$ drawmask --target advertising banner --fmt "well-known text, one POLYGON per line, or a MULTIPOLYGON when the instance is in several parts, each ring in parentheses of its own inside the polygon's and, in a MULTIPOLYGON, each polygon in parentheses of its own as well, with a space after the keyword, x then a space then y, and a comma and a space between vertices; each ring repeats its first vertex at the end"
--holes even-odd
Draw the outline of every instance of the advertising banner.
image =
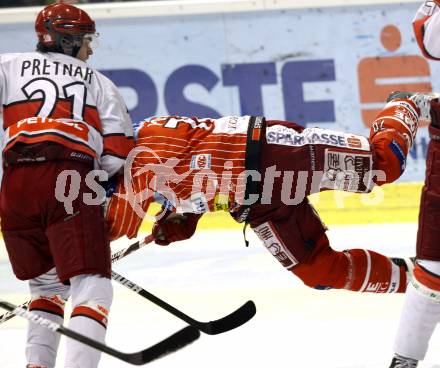
MULTIPOLYGON (((283 9, 223 13, 104 19, 97 19, 97 28, 100 33, 100 45, 89 61, 90 65, 102 71, 120 87, 134 122, 155 115, 177 115, 215 118, 226 115, 263 115, 270 119, 292 120, 311 127, 315 126, 367 135, 369 126, 378 110, 383 106, 388 94, 394 90, 440 91, 440 63, 426 61, 420 54, 413 35, 411 21, 420 3, 398 3, 301 9, 283 9)), ((36 37, 31 23, 0 24, 1 39, 0 53, 34 50, 36 37)), ((428 138, 426 124, 421 129, 408 161, 408 167, 400 181, 422 181, 424 176, 424 164, 428 138)))

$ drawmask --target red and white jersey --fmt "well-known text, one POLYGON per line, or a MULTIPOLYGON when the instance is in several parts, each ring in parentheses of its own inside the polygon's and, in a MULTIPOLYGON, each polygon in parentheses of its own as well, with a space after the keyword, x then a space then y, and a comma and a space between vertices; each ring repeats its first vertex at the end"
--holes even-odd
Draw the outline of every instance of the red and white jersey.
POLYGON ((440 44, 439 40, 440 24, 440 6, 436 4, 436 1, 428 0, 421 5, 416 14, 413 21, 413 27, 417 42, 424 56, 430 59, 436 60, 440 60, 440 44))
POLYGON ((60 53, 51 53, 30 52, 30 53, 0 54, 0 101, 3 108, 3 127, 5 131, 2 150, 6 151, 18 142, 33 143, 48 141, 56 142, 74 150, 88 154, 96 158, 98 165, 112 175, 122 167, 125 158, 133 145, 133 127, 124 102, 115 85, 106 77, 80 60, 60 53))
MULTIPOLYGON (((324 174, 318 190, 341 189, 346 191, 365 192, 372 190, 371 180, 380 185, 396 180, 405 169, 406 158, 415 136, 420 112, 415 102, 411 100, 394 100, 386 105, 373 123, 370 134, 370 140, 364 137, 312 128, 306 129, 292 122, 272 121, 265 122, 261 117, 239 117, 231 116, 218 119, 205 119, 178 117, 168 117, 156 118, 142 122, 135 132, 136 145, 127 158, 123 180, 111 198, 107 212, 107 220, 112 240, 124 235, 135 237, 150 204, 154 200, 179 213, 200 213, 226 209, 236 215, 239 222, 246 216, 246 207, 250 204, 243 201, 260 193, 263 201, 266 184, 276 190, 271 193, 270 199, 276 201, 283 192, 285 175, 273 170, 305 172, 307 176, 301 184, 305 195, 311 194, 315 173, 324 174), (264 130, 265 140, 262 151, 255 149, 254 142, 261 142, 264 130), (281 145, 289 148, 280 150, 281 145)), ((291 175, 286 187, 296 191, 297 184, 291 175)))
POLYGON ((244 196, 246 180, 245 173, 245 162, 247 135, 250 120, 249 116, 240 117, 230 116, 217 119, 202 119, 182 117, 170 117, 156 118, 143 122, 135 132, 136 142, 135 150, 129 156, 126 164, 125 183, 120 185, 117 191, 119 195, 113 195, 108 208, 107 214, 111 238, 115 239, 123 235, 134 238, 151 201, 157 200, 173 206, 177 212, 203 213, 208 211, 229 210, 233 204, 239 202, 244 196))

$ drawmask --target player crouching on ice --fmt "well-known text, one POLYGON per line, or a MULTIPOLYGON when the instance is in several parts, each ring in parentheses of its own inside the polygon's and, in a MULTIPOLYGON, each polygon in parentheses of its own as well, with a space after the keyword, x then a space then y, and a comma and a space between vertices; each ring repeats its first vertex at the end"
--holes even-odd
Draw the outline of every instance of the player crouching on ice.
POLYGON ((138 128, 136 147, 126 162, 124 183, 120 183, 109 204, 107 215, 112 239, 125 235, 135 237, 150 203, 159 195, 165 199, 162 214, 152 228, 156 243, 163 245, 190 238, 196 230, 197 223, 204 212, 227 209, 236 221, 249 223, 266 247, 286 269, 298 276, 308 286, 318 289, 336 288, 362 292, 393 293, 406 291, 408 265, 401 259, 392 259, 372 251, 363 249, 350 249, 342 252, 333 250, 326 235, 326 228, 307 198, 309 194, 331 189, 362 193, 369 193, 374 186, 392 182, 399 178, 405 167, 406 157, 414 141, 420 116, 427 117, 430 109, 430 97, 420 94, 395 94, 373 123, 369 138, 357 135, 314 128, 305 128, 292 122, 271 120, 260 117, 224 117, 216 120, 178 117, 161 117, 142 122, 138 128))

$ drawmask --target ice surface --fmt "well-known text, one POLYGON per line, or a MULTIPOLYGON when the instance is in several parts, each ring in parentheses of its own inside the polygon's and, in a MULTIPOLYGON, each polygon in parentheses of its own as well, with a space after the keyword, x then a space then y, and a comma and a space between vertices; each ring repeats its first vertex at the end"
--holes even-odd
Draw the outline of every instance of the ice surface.
MULTIPOLYGON (((257 304, 257 315, 246 325, 222 335, 213 336, 203 335, 193 345, 149 365, 159 368, 193 367, 200 368, 250 367, 255 368, 280 367, 303 368, 387 368, 391 359, 393 341, 403 299, 403 295, 373 295, 334 290, 320 291, 309 289, 289 272, 284 270, 252 234, 247 232, 252 244, 245 248, 241 231, 202 231, 189 240, 166 247, 150 245, 115 264, 115 270, 196 319, 206 321, 219 318, 237 308, 250 298, 257 304)), ((130 352, 141 350, 183 327, 184 323, 146 300, 115 283, 115 298, 111 313, 107 343, 119 350, 130 352)), ((385 225, 333 226, 328 234, 335 249, 356 248, 367 248, 394 256, 414 255, 416 224, 385 225)), ((17 317, 0 326, 0 368, 19 368, 25 365, 24 352, 26 321, 17 317)), ((28 299, 26 284, 15 280, 6 259, 0 259, 0 297, 18 303, 28 299)), ((420 368, 440 368, 440 331, 436 330, 426 359, 420 368)), ((122 368, 131 366, 104 354, 99 367, 122 368)), ((63 367, 64 345, 62 341, 57 367, 63 367)), ((123 247, 129 242, 123 239, 116 246, 123 247)))

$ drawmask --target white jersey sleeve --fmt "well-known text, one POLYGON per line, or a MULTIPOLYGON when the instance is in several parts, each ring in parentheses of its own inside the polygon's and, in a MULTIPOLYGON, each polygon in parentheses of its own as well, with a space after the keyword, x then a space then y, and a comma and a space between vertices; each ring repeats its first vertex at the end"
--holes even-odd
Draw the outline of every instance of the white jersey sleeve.
POLYGON ((417 42, 424 56, 430 59, 436 60, 440 60, 440 40, 439 36, 440 28, 440 7, 433 0, 428 0, 421 5, 417 11, 413 21, 414 32, 416 37, 417 42))
POLYGON ((133 141, 133 124, 124 101, 117 88, 110 79, 98 72, 95 72, 103 93, 97 98, 97 108, 102 123, 103 139, 103 153, 101 159, 101 167, 108 172, 110 176, 116 173, 123 165, 128 154, 127 148, 133 145, 127 145, 127 140, 133 141))

